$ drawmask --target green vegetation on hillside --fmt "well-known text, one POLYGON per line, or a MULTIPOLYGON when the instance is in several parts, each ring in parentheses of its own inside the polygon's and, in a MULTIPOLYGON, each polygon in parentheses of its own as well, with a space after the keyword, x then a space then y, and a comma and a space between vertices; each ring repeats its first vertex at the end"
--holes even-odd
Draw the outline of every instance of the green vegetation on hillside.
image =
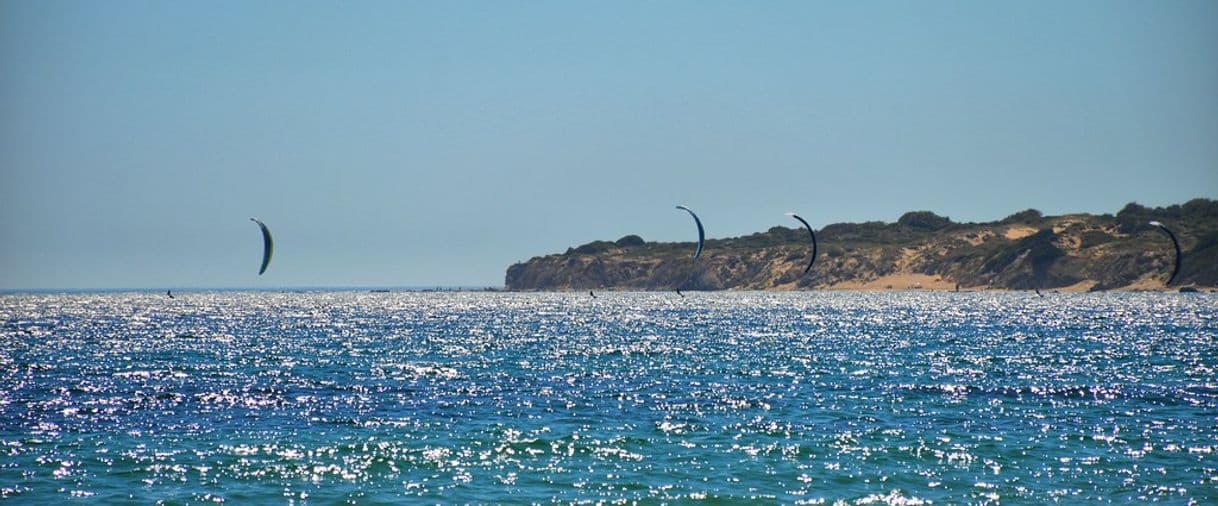
POLYGON ((613 241, 600 240, 570 248, 565 253, 533 258, 508 268, 506 284, 509 289, 526 290, 610 288, 631 289, 793 289, 828 288, 844 283, 864 283, 892 275, 910 274, 971 288, 1046 289, 1069 287, 1098 290, 1121 288, 1147 289, 1162 288, 1175 257, 1170 241, 1149 221, 1162 221, 1178 235, 1185 259, 1176 285, 1218 286, 1218 200, 1195 199, 1183 204, 1151 209, 1132 202, 1115 214, 1046 216, 1036 209, 1026 209, 991 223, 958 223, 929 211, 910 211, 893 222, 835 223, 817 230, 821 253, 811 273, 801 275, 809 254, 806 231, 781 226, 739 237, 707 240, 703 257, 694 263, 689 257, 695 246, 691 243, 648 242, 634 234, 613 241))

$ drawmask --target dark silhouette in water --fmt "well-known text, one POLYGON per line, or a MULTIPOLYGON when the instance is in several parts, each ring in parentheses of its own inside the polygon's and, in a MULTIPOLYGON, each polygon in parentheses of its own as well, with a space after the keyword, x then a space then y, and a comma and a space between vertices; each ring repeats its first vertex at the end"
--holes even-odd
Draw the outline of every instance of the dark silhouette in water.
POLYGON ((592 298, 597 298, 597 297, 594 292, 595 291, 590 290, 589 293, 592 298))
POLYGON ((684 295, 682 294, 680 289, 677 289, 676 292, 679 296, 684 297, 684 295))
POLYGON ((173 299, 175 298, 171 291, 172 290, 167 290, 166 295, 167 293, 168 298, 173 299))
POLYGON ((1037 295, 1041 297, 1043 297, 1043 295, 1040 291, 1038 286, 1034 286, 1034 290, 1037 295))
POLYGON ((1175 251, 1175 260, 1172 273, 1165 285, 1169 287, 1176 277, 1181 267, 1182 261, 1182 252, 1178 241, 1173 232, 1160 222, 1156 221, 1150 221, 1149 224, 1157 227, 1165 233, 1172 241, 1175 251))

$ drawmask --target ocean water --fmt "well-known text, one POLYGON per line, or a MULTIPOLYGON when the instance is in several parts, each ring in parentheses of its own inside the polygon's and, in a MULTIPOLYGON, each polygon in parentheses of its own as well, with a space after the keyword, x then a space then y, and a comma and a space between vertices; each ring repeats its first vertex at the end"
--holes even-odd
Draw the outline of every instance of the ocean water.
POLYGON ((642 502, 917 504, 1159 501, 1174 504, 1218 504, 1218 302, 1213 294, 850 293, 602 293, 596 299, 577 293, 305 293, 197 292, 173 298, 145 293, 0 295, 0 500, 17 503, 268 503, 272 504, 642 502))

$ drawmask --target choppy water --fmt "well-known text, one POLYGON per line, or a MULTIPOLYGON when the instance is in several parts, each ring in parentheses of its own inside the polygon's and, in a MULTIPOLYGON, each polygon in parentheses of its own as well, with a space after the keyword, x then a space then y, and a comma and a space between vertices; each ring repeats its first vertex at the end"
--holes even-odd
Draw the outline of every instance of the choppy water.
POLYGON ((0 497, 26 503, 118 501, 328 503, 400 502, 415 498, 448 502, 723 499, 735 501, 871 504, 1119 501, 1218 502, 1218 302, 1214 295, 1125 294, 1032 296, 1020 293, 923 294, 791 293, 601 294, 371 293, 221 293, 181 293, 176 300, 153 294, 9 295, 0 300, 0 497))

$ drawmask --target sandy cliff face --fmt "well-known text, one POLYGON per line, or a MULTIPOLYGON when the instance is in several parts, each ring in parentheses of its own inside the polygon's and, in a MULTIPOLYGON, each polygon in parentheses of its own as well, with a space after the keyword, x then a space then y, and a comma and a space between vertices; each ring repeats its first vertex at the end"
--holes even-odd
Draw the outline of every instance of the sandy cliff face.
POLYGON ((779 227, 748 236, 709 241, 699 261, 692 261, 693 243, 647 243, 632 235, 615 242, 597 241, 557 254, 534 258, 508 268, 505 285, 511 290, 613 289, 636 290, 683 290, 911 289, 1011 289, 1074 290, 1135 289, 1174 289, 1180 286, 1218 287, 1218 202, 1198 198, 1180 206, 1150 209, 1131 204, 1116 215, 1073 215, 1045 217, 1030 209, 994 223, 959 224, 927 212, 908 213, 895 223, 832 224, 817 232, 821 251, 811 272, 802 274, 811 252, 805 231, 779 227), (1169 238, 1145 223, 1155 218, 1168 224, 1178 235, 1186 256, 1180 273, 1171 287, 1164 287, 1174 263, 1174 251, 1169 238))

